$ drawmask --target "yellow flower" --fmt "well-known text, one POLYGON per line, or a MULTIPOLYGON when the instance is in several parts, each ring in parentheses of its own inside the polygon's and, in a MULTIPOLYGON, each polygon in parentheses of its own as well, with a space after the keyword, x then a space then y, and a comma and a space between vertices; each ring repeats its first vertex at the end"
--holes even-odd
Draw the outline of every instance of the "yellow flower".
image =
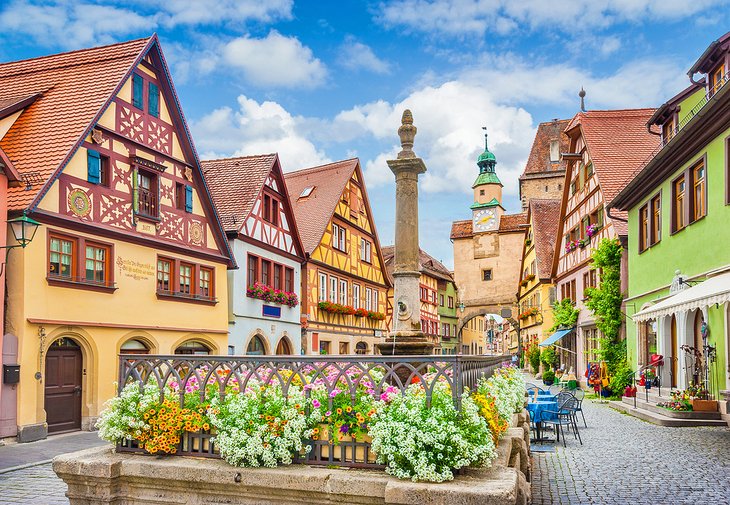
POLYGON ((347 413, 353 412, 351 411, 353 410, 351 406, 347 406, 345 410, 346 410, 347 413))

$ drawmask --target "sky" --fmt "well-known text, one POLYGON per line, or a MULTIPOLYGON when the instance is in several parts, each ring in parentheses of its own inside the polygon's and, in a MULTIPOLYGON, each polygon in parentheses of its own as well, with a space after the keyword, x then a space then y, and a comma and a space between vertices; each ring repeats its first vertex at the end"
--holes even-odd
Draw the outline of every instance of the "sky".
POLYGON ((403 109, 411 108, 418 131, 413 148, 428 166, 419 186, 421 247, 453 269, 453 250, 449 238, 451 221, 471 218, 472 184, 478 172, 475 160, 484 148, 482 125, 488 128, 490 149, 497 156, 497 172, 504 185, 504 205, 508 212, 519 212, 518 178, 525 165, 538 123, 557 118, 570 118, 579 110, 578 90, 585 88, 587 109, 657 107, 690 84, 686 72, 711 42, 730 30, 730 0, 394 0, 390 1, 196 0, 127 0, 123 2, 83 0, 3 0, 0 4, 0 61, 10 61, 138 38, 158 34, 201 159, 278 152, 285 172, 352 157, 359 157, 382 246, 394 242, 394 178, 386 164, 400 149, 397 131, 403 109))

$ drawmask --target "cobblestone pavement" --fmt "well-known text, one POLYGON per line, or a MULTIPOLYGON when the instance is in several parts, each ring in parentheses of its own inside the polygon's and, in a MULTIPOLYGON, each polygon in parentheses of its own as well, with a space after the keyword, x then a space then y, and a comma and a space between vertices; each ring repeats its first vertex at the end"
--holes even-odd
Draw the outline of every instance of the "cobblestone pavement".
POLYGON ((580 446, 571 433, 566 437, 567 448, 562 448, 562 442, 551 452, 533 452, 532 489, 533 505, 552 504, 646 504, 657 505, 676 504, 711 505, 730 504, 730 429, 706 427, 686 428, 660 427, 618 412, 607 406, 587 399, 583 404, 588 427, 579 426, 584 445, 580 446))
POLYGON ((0 474, 0 504, 27 505, 68 505, 70 501, 64 496, 67 488, 64 482, 56 476, 49 463, 44 464, 0 474))
POLYGON ((0 446, 0 473, 16 467, 50 460, 55 456, 99 445, 106 444, 99 437, 97 432, 78 431, 73 433, 54 435, 44 440, 22 444, 16 443, 0 446))

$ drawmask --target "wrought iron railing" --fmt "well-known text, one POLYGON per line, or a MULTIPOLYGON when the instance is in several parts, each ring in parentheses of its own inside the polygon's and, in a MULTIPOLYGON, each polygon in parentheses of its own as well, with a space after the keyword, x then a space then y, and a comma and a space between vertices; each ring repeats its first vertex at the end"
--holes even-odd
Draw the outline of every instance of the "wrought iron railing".
MULTIPOLYGON (((429 406, 437 380, 449 384, 455 405, 460 408, 462 395, 466 388, 474 389, 481 377, 491 377, 495 369, 509 363, 509 356, 365 356, 359 355, 337 356, 195 356, 127 354, 119 356, 119 374, 118 389, 119 393, 129 384, 138 384, 141 388, 150 383, 160 386, 160 402, 171 389, 179 392, 180 406, 184 405, 187 385, 209 385, 195 390, 200 396, 201 403, 209 400, 212 393, 224 399, 228 387, 235 385, 238 391, 244 391, 250 383, 265 383, 279 385, 285 398, 293 384, 303 385, 316 383, 326 388, 330 410, 333 405, 333 391, 348 393, 354 407, 357 394, 362 394, 361 384, 367 380, 369 393, 378 398, 389 389, 401 394, 413 383, 419 382, 424 388, 427 404, 429 406)), ((368 441, 351 440, 335 443, 330 440, 307 440, 313 449, 307 454, 296 455, 295 460, 299 463, 356 467, 383 467, 376 464, 368 441)), ((201 431, 183 433, 176 454, 193 456, 220 457, 214 440, 215 434, 201 431)), ((118 443, 117 450, 125 452, 145 452, 135 441, 122 440, 118 443)), ((303 387, 306 397, 311 397, 310 388, 303 387)))

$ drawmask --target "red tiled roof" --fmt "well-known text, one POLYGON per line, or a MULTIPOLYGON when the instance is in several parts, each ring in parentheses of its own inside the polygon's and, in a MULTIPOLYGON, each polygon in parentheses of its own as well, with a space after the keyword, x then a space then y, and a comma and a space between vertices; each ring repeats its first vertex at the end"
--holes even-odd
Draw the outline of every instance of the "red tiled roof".
MULTIPOLYGON (((573 119, 567 129, 569 131, 577 127, 581 129, 603 196, 604 202, 611 202, 633 177, 638 167, 652 155, 658 143, 658 137, 647 132, 647 123, 657 109, 645 109, 625 109, 621 110, 580 112, 573 119)), ((613 223, 619 235, 627 235, 627 212, 612 211, 613 223)))
POLYGON ((358 158, 354 158, 292 172, 285 173, 285 179, 300 236, 305 252, 310 255, 320 243, 326 228, 332 217, 337 204, 348 182, 359 163, 358 158), (315 187, 307 198, 299 198, 304 189, 309 187, 315 187))
MULTIPOLYGON (((434 278, 453 282, 453 277, 451 273, 442 263, 431 256, 422 249, 419 249, 419 264, 421 272, 434 278)), ((382 247, 382 251, 387 272, 392 277, 394 266, 394 261, 395 247, 392 245, 382 247)))
POLYGON ((472 220, 463 220, 461 221, 455 221, 452 223, 452 227, 450 235, 450 239, 467 238, 473 236, 472 220))
POLYGON ((527 212, 516 214, 505 214, 501 216, 499 226, 499 231, 502 232, 525 231, 524 230, 527 223, 527 212))
MULTIPOLYGON (((0 64, 0 101, 7 107, 37 93, 41 93, 24 111, 0 142, 0 146, 21 175, 33 173, 34 178, 47 182, 73 151, 87 129, 95 119, 152 39, 146 38, 107 46, 0 64)), ((8 196, 9 208, 13 210, 25 208, 32 202, 43 185, 35 183, 27 192, 25 187, 10 189, 8 196)))
POLYGON ((552 269, 553 259, 558 232, 558 226, 560 218, 560 211, 561 199, 531 199, 530 202, 529 212, 535 249, 538 273, 540 278, 550 278, 552 269))
POLYGON ((239 231, 251 211, 267 177, 271 173, 273 166, 277 159, 277 154, 259 155, 201 161, 202 169, 225 231, 239 231))
POLYGON ((533 174, 539 174, 547 172, 560 171, 564 171, 566 167, 566 162, 562 159, 557 162, 551 162, 550 157, 550 145, 552 140, 560 140, 560 153, 567 152, 569 145, 569 138, 563 133, 571 120, 556 120, 539 124, 536 133, 528 160, 521 178, 533 174))

